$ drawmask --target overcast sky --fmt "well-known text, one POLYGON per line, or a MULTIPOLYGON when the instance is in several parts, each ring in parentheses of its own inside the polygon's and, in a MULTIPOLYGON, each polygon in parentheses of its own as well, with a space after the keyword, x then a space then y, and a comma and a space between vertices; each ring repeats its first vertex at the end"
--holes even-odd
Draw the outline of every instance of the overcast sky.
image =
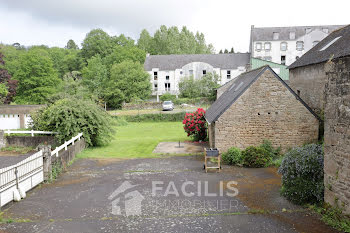
POLYGON ((246 52, 249 46, 249 36, 251 24, 258 27, 279 26, 290 26, 334 24, 350 24, 349 8, 350 4, 348 0, 292 0, 288 1, 282 0, 245 0, 241 1, 229 0, 58 0, 0 0, 0 42, 10 44, 17 42, 24 45, 42 44, 63 47, 69 39, 73 39, 80 45, 87 32, 94 28, 102 28, 111 35, 118 35, 122 33, 137 40, 140 32, 144 27, 152 33, 161 25, 181 27, 185 25, 192 31, 199 31, 205 34, 207 42, 212 43, 217 50, 234 47, 235 51, 246 52))

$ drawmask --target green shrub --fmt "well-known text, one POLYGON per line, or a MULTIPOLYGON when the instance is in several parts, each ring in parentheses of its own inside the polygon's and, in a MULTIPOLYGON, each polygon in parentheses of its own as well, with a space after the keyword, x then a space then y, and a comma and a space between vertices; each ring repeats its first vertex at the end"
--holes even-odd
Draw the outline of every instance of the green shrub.
POLYGON ((281 157, 281 147, 276 148, 275 149, 272 145, 271 141, 265 139, 264 141, 263 139, 263 143, 258 147, 260 147, 264 149, 268 152, 270 157, 274 160, 275 159, 279 159, 277 158, 281 157))
POLYGON ((160 95, 160 100, 163 101, 173 101, 173 103, 176 99, 176 96, 174 95, 169 94, 171 93, 167 93, 163 94, 161 97, 160 95))
POLYGON ((266 150, 260 147, 257 147, 251 146, 242 151, 242 158, 243 166, 248 167, 253 167, 255 168, 264 167, 271 163, 271 158, 266 150))
POLYGON ((101 108, 91 101, 73 98, 69 99, 62 99, 57 101, 53 104, 41 109, 35 114, 32 116, 33 122, 33 128, 36 130, 42 130, 58 132, 57 139, 61 142, 68 140, 82 131, 86 143, 91 146, 101 145, 109 143, 113 136, 113 120, 111 116, 101 108))
POLYGON ((282 187, 281 194, 291 201, 298 204, 311 203, 317 203, 323 201, 324 187, 324 153, 321 145, 312 144, 302 147, 295 148, 285 154, 284 158, 278 172, 282 174, 282 187))
POLYGON ((223 162, 229 165, 233 165, 242 164, 242 154, 240 149, 235 147, 231 147, 228 151, 223 153, 222 156, 222 158, 223 162))
POLYGON ((175 114, 170 113, 150 114, 133 115, 121 116, 114 116, 114 118, 118 120, 118 119, 123 118, 128 122, 180 122, 184 119, 186 112, 181 112, 177 113, 173 113, 175 114))

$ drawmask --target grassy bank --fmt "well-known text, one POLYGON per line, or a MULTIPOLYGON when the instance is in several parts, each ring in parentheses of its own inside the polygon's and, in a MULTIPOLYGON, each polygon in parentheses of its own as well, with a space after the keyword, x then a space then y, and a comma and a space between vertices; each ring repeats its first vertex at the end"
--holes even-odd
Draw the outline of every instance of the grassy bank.
POLYGON ((135 122, 130 122, 126 125, 116 127, 116 135, 109 145, 100 147, 88 148, 78 155, 78 158, 139 158, 154 157, 152 152, 159 142, 174 141, 183 141, 188 140, 185 133, 181 122, 141 122, 143 123, 135 122))

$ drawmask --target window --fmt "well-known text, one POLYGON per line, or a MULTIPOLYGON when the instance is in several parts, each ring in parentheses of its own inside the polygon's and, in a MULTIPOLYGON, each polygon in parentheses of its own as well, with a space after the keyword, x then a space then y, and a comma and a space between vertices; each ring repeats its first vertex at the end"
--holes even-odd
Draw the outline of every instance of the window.
POLYGON ((167 80, 169 80, 169 76, 167 74, 166 79, 167 80))
POLYGON ((304 42, 302 41, 297 41, 296 44, 296 50, 301 51, 304 49, 304 42))
POLYGON ((203 70, 203 75, 206 75, 206 70, 203 70))
POLYGON ((154 80, 158 80, 158 73, 156 72, 154 72, 154 80))
POLYGON ((322 48, 318 51, 324 51, 325 50, 333 44, 339 39, 343 36, 338 36, 340 37, 337 37, 331 41, 322 48))
POLYGON ((281 51, 286 51, 287 49, 287 42, 281 42, 281 43, 280 47, 281 51))
POLYGON ((290 32, 289 37, 290 40, 294 40, 295 38, 295 32, 290 32))
POLYGON ((256 44, 256 51, 261 51, 262 47, 262 43, 258 42, 256 44))
POLYGON ((231 77, 231 71, 229 69, 227 72, 227 79, 230 79, 231 77))
POLYGON ((310 28, 306 28, 305 31, 306 34, 310 32, 311 32, 312 29, 310 28))
POLYGON ((165 83, 165 89, 166 91, 170 91, 170 83, 165 83))
POLYGON ((329 29, 327 28, 323 28, 322 31, 328 34, 329 33, 329 29))
POLYGON ((272 57, 271 56, 267 56, 263 58, 265 59, 263 60, 268 61, 272 61, 272 57))
POLYGON ((158 89, 158 84, 154 84, 154 91, 157 91, 158 89))
POLYGON ((273 32, 273 40, 278 40, 279 38, 279 33, 277 32, 273 32))
POLYGON ((183 73, 182 69, 180 72, 180 75, 184 74, 183 73))
POLYGON ((313 41, 313 47, 317 45, 319 42, 320 41, 313 41))
POLYGON ((270 42, 266 42, 265 41, 264 46, 265 51, 270 51, 271 49, 271 43, 270 42))
POLYGON ((193 76, 193 70, 189 70, 189 76, 193 76))
POLYGON ((286 56, 281 56, 281 64, 284 65, 286 64, 286 56))

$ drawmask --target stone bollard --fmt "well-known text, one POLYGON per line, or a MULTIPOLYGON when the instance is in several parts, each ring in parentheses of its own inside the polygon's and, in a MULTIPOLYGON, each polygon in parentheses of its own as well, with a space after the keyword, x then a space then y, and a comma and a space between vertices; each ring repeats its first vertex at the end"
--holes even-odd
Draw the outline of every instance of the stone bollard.
POLYGON ((0 130, 0 149, 6 146, 6 141, 5 134, 3 130, 0 130))
POLYGON ((42 150, 43 152, 43 165, 44 177, 44 181, 47 181, 52 179, 52 173, 51 156, 51 145, 39 145, 37 148, 38 151, 42 150))

